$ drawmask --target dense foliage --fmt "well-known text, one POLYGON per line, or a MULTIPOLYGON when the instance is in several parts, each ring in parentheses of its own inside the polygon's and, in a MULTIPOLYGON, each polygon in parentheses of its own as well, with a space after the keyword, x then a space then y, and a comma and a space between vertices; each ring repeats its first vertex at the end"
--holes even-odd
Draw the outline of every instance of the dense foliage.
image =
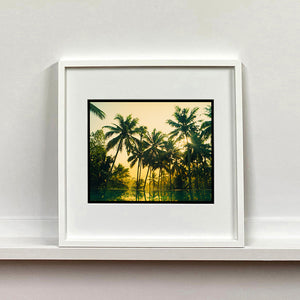
MULTIPOLYGON (((111 167, 114 161, 112 157, 107 155, 107 152, 105 144, 105 137, 102 129, 95 132, 91 133, 89 147, 90 151, 89 162, 89 180, 90 184, 93 189, 101 189, 106 187, 107 178, 110 174, 111 167)), ((129 178, 129 169, 120 164, 115 167, 111 175, 109 182, 109 188, 117 188, 121 189, 128 188, 129 178)))

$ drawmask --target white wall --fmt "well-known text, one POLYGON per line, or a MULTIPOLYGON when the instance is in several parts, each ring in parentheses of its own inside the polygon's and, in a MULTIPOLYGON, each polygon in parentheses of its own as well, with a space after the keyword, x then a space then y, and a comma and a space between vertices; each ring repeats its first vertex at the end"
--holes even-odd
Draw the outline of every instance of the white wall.
POLYGON ((0 0, 1 66, 0 97, 2 104, 0 113, 1 159, 0 185, 1 207, 0 216, 57 216, 57 177, 56 173, 57 147, 57 70, 55 65, 60 58, 239 58, 244 65, 246 208, 246 217, 286 216, 299 218, 300 204, 300 163, 298 134, 300 111, 300 90, 298 86, 300 76, 299 59, 300 4, 298 0, 232 0, 228 1, 214 0, 207 1, 177 0, 171 1, 161 0, 99 1, 94 0, 76 1, 0 0))
MULTIPOLYGON (((56 62, 62 58, 174 58, 222 58, 238 58, 244 63, 244 101, 246 214, 247 218, 268 217, 285 217, 298 218, 300 213, 300 142, 299 138, 300 100, 299 80, 300 76, 300 38, 300 0, 212 0, 208 1, 190 0, 84 0, 53 0, 49 1, 29 0, 0 0, 0 135, 1 139, 0 172, 0 217, 26 218, 57 217, 57 71, 56 62)), ((24 291, 31 287, 43 291, 43 286, 49 283, 62 292, 66 292, 63 283, 70 287, 73 283, 68 276, 72 273, 78 293, 89 292, 88 287, 92 286, 91 295, 96 291, 96 276, 110 275, 102 283, 107 294, 111 290, 111 299, 124 299, 124 294, 151 299, 151 295, 166 295, 167 291, 179 291, 173 299, 196 299, 202 289, 215 298, 217 286, 227 295, 220 299, 230 299, 227 293, 234 293, 237 299, 251 299, 240 288, 246 284, 263 299, 270 299, 263 294, 269 289, 274 299, 288 292, 292 300, 296 291, 295 278, 299 278, 300 271, 295 266, 282 264, 266 265, 270 273, 265 273, 263 264, 258 275, 257 264, 248 265, 245 272, 243 265, 210 263, 200 264, 183 263, 161 264, 141 263, 126 271, 122 268, 131 268, 131 264, 88 263, 72 264, 71 268, 62 263, 51 264, 43 263, 34 266, 35 273, 24 279, 30 272, 30 265, 4 263, 1 267, 8 275, 3 282, 7 282, 6 296, 24 289, 24 282, 29 282, 24 291), (77 268, 85 274, 74 275, 77 268), (184 282, 184 291, 180 290, 180 282, 184 282), (140 277, 138 272, 146 273, 147 277, 140 277), (57 271, 61 282, 55 279, 57 271), (289 278, 283 285, 278 283, 289 278), (77 288, 81 282, 83 290, 77 288)), ((20 297, 27 298, 22 290, 20 297)))

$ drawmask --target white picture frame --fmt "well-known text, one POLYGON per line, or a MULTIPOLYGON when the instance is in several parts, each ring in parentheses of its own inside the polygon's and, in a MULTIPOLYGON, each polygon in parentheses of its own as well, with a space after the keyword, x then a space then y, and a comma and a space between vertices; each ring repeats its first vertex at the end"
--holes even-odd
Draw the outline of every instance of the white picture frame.
MULTIPOLYGON (((58 153, 59 219, 59 247, 83 247, 140 248, 187 248, 210 247, 244 247, 244 207, 243 162, 242 79, 241 65, 240 61, 224 60, 154 60, 115 60, 111 61, 105 60, 88 61, 72 60, 72 61, 59 61, 58 127, 58 153), (125 232, 118 234, 118 229, 125 224, 116 225, 113 231, 105 233, 105 226, 97 225, 97 214, 102 206, 97 206, 98 212, 81 210, 82 215, 85 215, 85 219, 79 220, 75 219, 79 214, 79 209, 72 207, 73 200, 69 198, 71 193, 68 184, 69 176, 76 176, 76 172, 72 172, 68 158, 68 151, 69 147, 67 137, 70 136, 71 120, 68 116, 68 111, 70 107, 80 114, 81 109, 73 108, 68 97, 72 94, 72 86, 85 85, 89 80, 93 83, 95 70, 100 72, 99 79, 107 78, 103 71, 110 71, 109 76, 113 73, 116 81, 125 79, 118 74, 119 70, 131 70, 137 73, 133 76, 138 79, 140 70, 146 78, 149 70, 157 70, 159 75, 159 70, 185 70, 185 80, 189 71, 210 70, 214 72, 226 70, 229 74, 224 77, 228 78, 228 82, 222 84, 230 89, 230 108, 230 117, 227 118, 231 125, 226 127, 234 127, 230 131, 232 145, 228 152, 234 152, 231 166, 233 171, 229 176, 232 180, 232 203, 227 207, 228 213, 226 222, 222 224, 222 212, 210 213, 215 219, 216 235, 210 235, 208 227, 207 232, 201 231, 199 235, 195 234, 197 227, 197 217, 194 216, 195 223, 191 231, 187 228, 181 232, 180 236, 166 232, 159 236, 155 233, 151 234, 150 226, 145 227, 145 235, 142 234, 142 228, 131 236, 130 229, 134 223, 129 225, 125 232), (88 235, 89 227, 85 228, 85 224, 89 222, 97 228, 102 228, 98 234, 94 231, 92 235, 88 235), (233 228, 229 235, 222 232, 222 228, 233 228), (91 77, 85 82, 84 78, 90 71, 91 77), (80 73, 79 78, 73 80, 73 76, 70 71, 74 73, 74 78, 80 73), (77 213, 72 213, 77 209, 77 213)), ((107 92, 104 99, 122 98, 122 95, 114 96, 115 90, 110 97, 107 92)), ((144 213, 149 215, 155 209, 143 206, 144 213)), ((191 84, 197 87, 197 74, 196 77, 191 76, 191 84)), ((123 214, 132 209, 127 205, 121 208, 123 214)), ((99 82, 105 86, 105 80, 98 81, 94 86, 97 91, 99 82)), ((124 96, 124 100, 137 97, 133 94, 124 96)), ((182 96, 178 97, 182 100, 192 98, 189 96, 182 96)), ((85 200, 81 198, 81 205, 89 205, 85 200)), ((143 99, 149 99, 146 89, 143 99)), ((133 217, 137 212, 136 207, 131 213, 133 217)), ((186 208, 187 214, 191 214, 191 208, 186 208)), ((88 92, 84 101, 91 98, 88 92)), ((165 212, 171 208, 169 203, 169 208, 162 208, 165 212)), ((164 96, 150 99, 167 98, 164 96)), ((209 83, 211 91, 214 85, 209 83)), ((114 213, 109 213, 108 209, 108 213, 113 218, 114 213)), ((78 93, 74 92, 75 98, 78 93)), ((81 112, 85 116, 86 112, 81 112)))

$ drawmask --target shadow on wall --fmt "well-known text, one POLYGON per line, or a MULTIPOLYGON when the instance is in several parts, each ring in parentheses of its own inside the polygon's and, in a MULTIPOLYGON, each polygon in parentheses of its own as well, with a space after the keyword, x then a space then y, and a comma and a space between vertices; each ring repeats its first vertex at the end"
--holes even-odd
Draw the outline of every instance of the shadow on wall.
POLYGON ((249 171, 254 166, 253 159, 253 154, 252 145, 249 134, 250 128, 246 124, 251 124, 250 120, 252 116, 250 114, 248 107, 248 101, 247 103, 248 96, 248 92, 247 67, 244 65, 242 65, 242 77, 243 75, 242 81, 243 87, 242 91, 243 109, 243 146, 244 154, 243 152, 244 158, 244 193, 245 213, 245 217, 249 216, 251 209, 252 211, 251 203, 251 199, 254 199, 255 195, 253 195, 254 191, 253 183, 253 179, 249 171))
MULTIPOLYGON (((58 194, 58 166, 57 168, 58 160, 58 106, 58 62, 44 70, 44 74, 43 76, 45 81, 44 92, 45 92, 44 99, 45 103, 44 108, 44 118, 45 122, 44 135, 44 144, 43 153, 44 157, 43 162, 44 163, 43 168, 42 188, 43 200, 41 204, 41 215, 48 216, 50 211, 53 216, 53 208, 57 208, 58 194)), ((57 209, 54 213, 57 215, 57 209)))

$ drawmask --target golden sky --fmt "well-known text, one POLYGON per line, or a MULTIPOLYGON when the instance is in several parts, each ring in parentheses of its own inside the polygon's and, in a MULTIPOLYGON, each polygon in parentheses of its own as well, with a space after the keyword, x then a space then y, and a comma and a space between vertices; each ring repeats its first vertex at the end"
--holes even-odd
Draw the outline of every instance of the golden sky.
MULTIPOLYGON (((100 109, 105 112, 106 116, 104 120, 100 120, 98 117, 91 113, 90 116, 90 133, 102 128, 104 125, 109 125, 115 122, 114 117, 119 113, 125 118, 131 114, 135 118, 139 118, 139 125, 147 126, 148 131, 150 132, 155 128, 164 133, 168 133, 174 129, 165 122, 169 119, 175 119, 172 116, 175 110, 175 106, 178 106, 182 108, 190 108, 199 107, 198 114, 198 120, 207 120, 207 118, 204 114, 204 108, 210 106, 211 102, 190 102, 186 101, 178 102, 129 102, 122 101, 118 102, 91 102, 100 109)), ((120 163, 127 167, 129 167, 127 160, 128 157, 124 148, 123 152, 119 153, 115 165, 120 163)), ((132 177, 136 177, 136 166, 129 170, 132 177)), ((114 156, 116 152, 116 149, 111 149, 108 153, 109 155, 114 156)), ((146 170, 145 168, 142 173, 142 177, 145 178, 146 170)), ((108 130, 104 129, 104 133, 108 130)))

